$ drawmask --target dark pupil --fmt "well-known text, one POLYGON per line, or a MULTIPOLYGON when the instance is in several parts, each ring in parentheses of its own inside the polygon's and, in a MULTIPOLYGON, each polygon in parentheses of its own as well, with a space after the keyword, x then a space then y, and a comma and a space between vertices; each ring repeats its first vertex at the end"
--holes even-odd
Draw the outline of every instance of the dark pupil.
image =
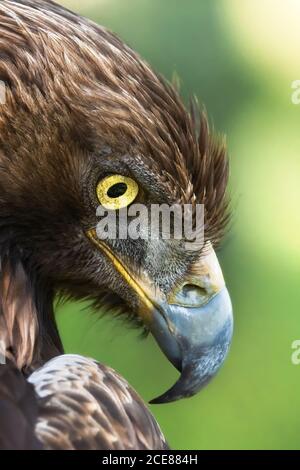
POLYGON ((115 184, 108 189, 107 194, 110 198, 117 198, 123 195, 127 190, 127 186, 125 183, 121 182, 115 184))

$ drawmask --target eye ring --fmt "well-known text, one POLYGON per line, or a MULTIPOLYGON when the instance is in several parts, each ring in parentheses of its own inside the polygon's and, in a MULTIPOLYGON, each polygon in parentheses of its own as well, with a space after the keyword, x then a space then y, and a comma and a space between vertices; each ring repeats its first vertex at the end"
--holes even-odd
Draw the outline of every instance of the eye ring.
POLYGON ((110 175, 99 181, 97 185, 96 191, 97 197, 101 205, 105 208, 111 210, 118 210, 128 206, 135 200, 139 191, 138 183, 131 178, 121 175, 110 175))

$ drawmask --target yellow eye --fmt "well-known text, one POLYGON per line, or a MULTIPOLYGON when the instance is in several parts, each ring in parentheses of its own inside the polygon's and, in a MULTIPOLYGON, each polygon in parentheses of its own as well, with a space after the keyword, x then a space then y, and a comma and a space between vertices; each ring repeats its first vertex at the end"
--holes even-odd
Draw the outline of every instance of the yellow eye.
POLYGON ((101 205, 107 209, 112 210, 116 210, 121 209, 128 206, 135 200, 139 190, 138 185, 134 180, 128 177, 120 175, 112 175, 106 177, 99 182, 96 190, 98 199, 101 205))

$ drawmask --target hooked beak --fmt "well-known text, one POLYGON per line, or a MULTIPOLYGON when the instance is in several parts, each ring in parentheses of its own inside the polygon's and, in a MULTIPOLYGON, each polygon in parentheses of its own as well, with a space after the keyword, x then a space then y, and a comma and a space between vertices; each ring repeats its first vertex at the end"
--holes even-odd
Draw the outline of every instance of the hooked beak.
POLYGON ((173 401, 196 394, 199 390, 211 380, 223 363, 228 351, 231 342, 233 325, 231 304, 228 290, 224 287, 222 291, 201 307, 184 307, 177 305, 167 307, 167 322, 159 313, 155 313, 152 332, 161 348, 172 363, 181 373, 179 380, 174 384, 172 388, 157 398, 151 401, 152 404, 164 403, 173 401))
POLYGON ((151 404, 166 403, 196 394, 202 387, 206 385, 217 372, 225 360, 232 339, 233 325, 232 307, 229 295, 225 285, 221 269, 214 251, 210 245, 205 254, 192 268, 191 273, 167 298, 151 286, 147 279, 137 279, 129 270, 116 256, 107 245, 98 239, 94 231, 89 231, 88 236, 106 255, 113 263, 115 267, 135 291, 141 300, 141 309, 140 314, 144 319, 162 351, 173 365, 178 369, 181 374, 177 382, 166 392, 157 398, 150 401, 151 404))
POLYGON ((194 395, 213 378, 225 360, 232 338, 233 324, 232 308, 230 299, 216 255, 211 246, 207 253, 194 267, 195 275, 190 280, 185 280, 180 289, 170 298, 168 303, 163 304, 154 312, 152 325, 150 327, 151 331, 164 353, 172 363, 181 372, 180 379, 166 392, 149 403, 155 404, 169 402, 194 395))

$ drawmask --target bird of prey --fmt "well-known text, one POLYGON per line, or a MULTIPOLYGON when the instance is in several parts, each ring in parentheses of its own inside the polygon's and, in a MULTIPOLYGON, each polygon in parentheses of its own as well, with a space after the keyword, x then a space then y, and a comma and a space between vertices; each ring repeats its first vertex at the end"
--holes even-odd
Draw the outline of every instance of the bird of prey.
POLYGON ((205 115, 193 103, 189 109, 184 106, 177 89, 157 74, 129 47, 109 31, 49 0, 2 0, 0 4, 0 79, 4 89, 0 115, 0 349, 7 363, 0 366, 0 444, 1 448, 98 449, 164 449, 167 445, 158 426, 143 402, 118 374, 90 359, 64 354, 55 319, 53 303, 56 296, 74 299, 89 299, 95 307, 117 312, 153 335, 162 351, 180 372, 180 377, 173 388, 151 402, 163 403, 194 395, 214 376, 225 359, 232 336, 232 312, 230 299, 214 249, 222 238, 228 218, 228 198, 226 194, 228 162, 224 141, 211 132, 205 115), (198 250, 187 249, 185 240, 174 238, 108 239, 104 241, 97 236, 97 209, 100 204, 115 213, 134 202, 149 207, 155 204, 190 206, 194 215, 196 204, 204 204, 204 243, 198 250))

